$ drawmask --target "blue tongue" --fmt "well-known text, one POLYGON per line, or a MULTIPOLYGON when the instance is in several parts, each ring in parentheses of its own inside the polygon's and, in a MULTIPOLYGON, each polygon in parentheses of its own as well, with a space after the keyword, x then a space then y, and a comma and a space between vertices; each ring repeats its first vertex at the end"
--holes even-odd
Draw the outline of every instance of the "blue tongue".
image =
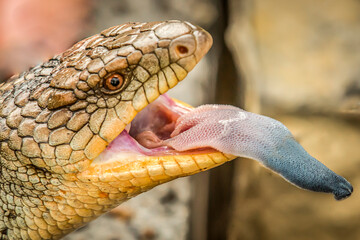
POLYGON ((284 178, 295 185, 301 188, 319 192, 333 193, 336 200, 344 199, 350 196, 353 190, 352 185, 344 178, 338 175, 328 168, 323 164, 311 156, 303 149, 301 145, 294 140, 294 138, 283 139, 282 144, 276 145, 276 150, 270 154, 265 154, 259 161, 269 168, 278 173, 284 178))
POLYGON ((202 147, 211 147, 225 153, 241 157, 253 158, 280 175, 288 181, 301 188, 319 192, 333 193, 337 200, 343 199, 351 195, 353 189, 350 183, 344 178, 336 174, 306 152, 299 143, 297 143, 290 132, 283 124, 278 121, 268 117, 248 112, 236 107, 223 105, 205 105, 199 107, 188 113, 181 116, 177 121, 176 126, 171 138, 165 141, 167 145, 172 147, 178 151, 182 151, 194 149, 202 147))

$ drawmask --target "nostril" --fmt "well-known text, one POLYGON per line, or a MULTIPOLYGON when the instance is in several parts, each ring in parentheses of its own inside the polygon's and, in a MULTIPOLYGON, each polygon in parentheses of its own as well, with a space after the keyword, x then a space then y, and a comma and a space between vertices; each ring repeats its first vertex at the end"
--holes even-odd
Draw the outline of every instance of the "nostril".
POLYGON ((186 34, 175 39, 171 42, 168 49, 169 49, 170 58, 171 62, 176 62, 180 59, 187 57, 188 57, 193 54, 194 54, 197 45, 193 34, 186 34))
POLYGON ((182 45, 178 45, 176 48, 178 53, 181 54, 187 54, 189 50, 188 49, 188 48, 182 45))

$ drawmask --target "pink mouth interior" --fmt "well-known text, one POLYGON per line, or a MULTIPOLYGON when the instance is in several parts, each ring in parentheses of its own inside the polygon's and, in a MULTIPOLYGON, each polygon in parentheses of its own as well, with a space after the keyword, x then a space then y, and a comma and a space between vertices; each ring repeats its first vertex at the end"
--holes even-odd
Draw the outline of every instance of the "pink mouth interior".
POLYGON ((163 94, 156 100, 138 113, 131 123, 109 144, 105 151, 102 152, 98 158, 101 161, 107 161, 108 159, 117 158, 117 155, 155 156, 174 155, 191 154, 213 152, 214 150, 210 148, 200 148, 187 151, 177 151, 167 145, 164 141, 174 137, 172 134, 175 128, 178 118, 183 115, 192 111, 194 109, 178 104, 165 94, 163 94))

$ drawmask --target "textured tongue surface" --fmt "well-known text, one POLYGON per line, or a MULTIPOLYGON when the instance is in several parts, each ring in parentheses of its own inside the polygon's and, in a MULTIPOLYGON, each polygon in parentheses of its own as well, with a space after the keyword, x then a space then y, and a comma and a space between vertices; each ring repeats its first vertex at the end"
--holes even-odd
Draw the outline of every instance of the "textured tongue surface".
MULTIPOLYGON (((222 105, 204 105, 195 109, 189 113, 183 115, 177 120, 175 128, 171 135, 171 138, 165 141, 167 145, 172 147, 178 151, 182 151, 206 146, 214 148, 222 152, 238 156, 254 158, 258 158, 260 153, 264 152, 265 139, 263 139, 264 132, 256 128, 260 125, 265 125, 256 115, 232 106, 222 105)), ((270 136, 270 144, 273 138, 276 141, 278 132, 274 131, 270 136)), ((271 125, 266 127, 276 128, 271 125)))
POLYGON ((257 160, 269 168, 278 173, 287 180, 301 188, 321 192, 329 192, 333 193, 336 199, 342 199, 351 195, 352 191, 352 186, 347 180, 336 174, 307 153, 295 140, 289 130, 281 123, 271 118, 247 112, 241 109, 232 106, 220 105, 205 105, 197 108, 192 111, 181 116, 177 119, 176 126, 169 139, 163 141, 163 144, 171 147, 178 151, 183 151, 205 147, 210 147, 222 152, 238 156, 251 158, 257 160))

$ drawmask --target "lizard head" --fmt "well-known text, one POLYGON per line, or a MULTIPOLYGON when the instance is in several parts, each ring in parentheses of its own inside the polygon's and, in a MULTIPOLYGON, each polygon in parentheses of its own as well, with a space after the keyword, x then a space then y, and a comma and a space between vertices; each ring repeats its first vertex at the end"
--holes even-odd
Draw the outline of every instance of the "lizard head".
POLYGON ((32 226, 27 232, 42 238, 61 236, 87 222, 126 200, 159 184, 217 166, 234 157, 209 148, 180 152, 165 146, 155 146, 156 140, 169 138, 178 117, 191 110, 190 106, 170 98, 163 94, 185 78, 212 46, 212 38, 206 31, 187 22, 175 21, 166 22, 130 23, 116 26, 81 41, 65 52, 2 85, 4 96, 11 87, 15 97, 2 99, 5 105, 1 110, 2 116, 6 116, 10 127, 17 127, 16 138, 11 138, 7 159, 14 153, 14 160, 18 160, 35 173, 29 185, 33 189, 39 185, 31 194, 39 200, 23 207, 42 209, 30 216, 28 225, 32 226), (38 226, 33 221, 43 223, 38 226))

